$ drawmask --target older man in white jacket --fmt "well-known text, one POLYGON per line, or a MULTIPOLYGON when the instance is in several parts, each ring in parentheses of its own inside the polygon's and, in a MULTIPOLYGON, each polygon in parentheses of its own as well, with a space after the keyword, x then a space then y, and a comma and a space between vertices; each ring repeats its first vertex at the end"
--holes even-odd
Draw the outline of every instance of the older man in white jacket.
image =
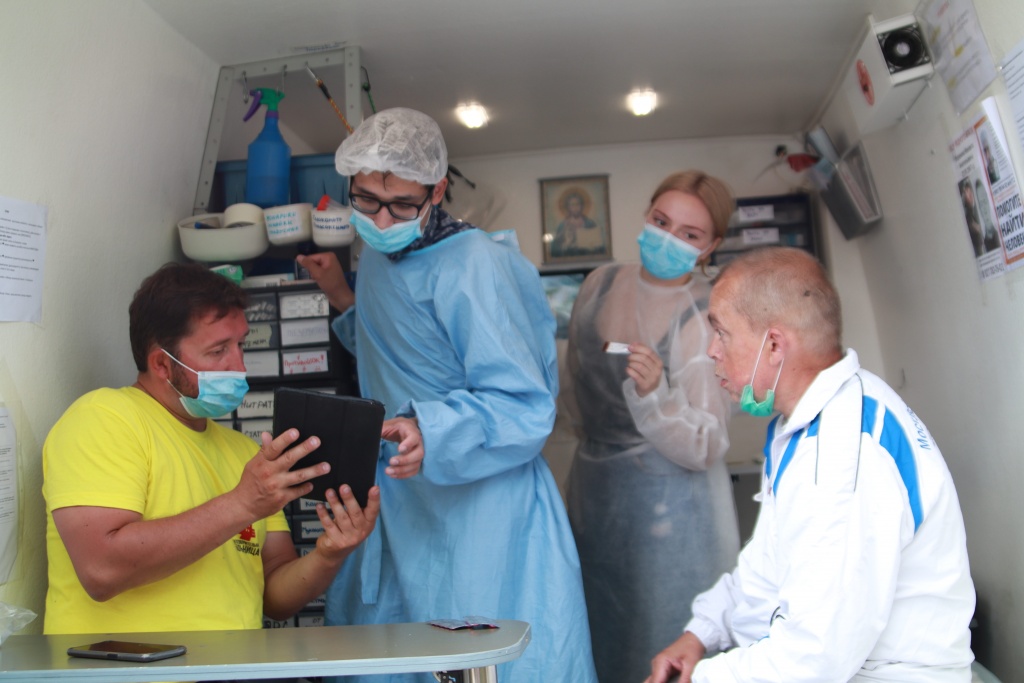
POLYGON ((762 506, 752 539, 740 554, 738 567, 694 600, 693 617, 680 638, 655 658, 649 683, 662 683, 678 671, 682 682, 891 681, 933 683, 969 681, 972 657, 968 627, 976 601, 969 570, 963 521, 952 479, 937 447, 923 423, 881 379, 860 368, 855 351, 840 349, 840 302, 821 265, 804 251, 773 247, 744 255, 725 267, 712 292, 709 312, 715 335, 708 350, 724 386, 743 409, 758 416, 781 412, 769 425, 761 492, 762 506), (703 661, 705 653, 723 651, 703 661))

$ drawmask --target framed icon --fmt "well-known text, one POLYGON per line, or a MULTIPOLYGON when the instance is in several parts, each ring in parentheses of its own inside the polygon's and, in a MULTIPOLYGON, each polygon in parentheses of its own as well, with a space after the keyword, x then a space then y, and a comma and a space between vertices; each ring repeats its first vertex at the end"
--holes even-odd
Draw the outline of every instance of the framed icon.
POLYGON ((608 190, 608 174, 600 175, 540 179, 542 220, 543 261, 546 265, 611 260, 610 217, 608 190))

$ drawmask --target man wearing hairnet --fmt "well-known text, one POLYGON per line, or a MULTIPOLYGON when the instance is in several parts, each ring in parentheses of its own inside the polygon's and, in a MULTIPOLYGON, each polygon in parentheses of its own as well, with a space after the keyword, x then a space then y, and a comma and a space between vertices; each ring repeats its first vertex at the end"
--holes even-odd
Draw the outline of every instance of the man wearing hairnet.
MULTIPOLYGON (((349 177, 353 226, 364 241, 355 292, 350 289, 335 255, 326 253, 298 257, 341 314, 333 324, 334 333, 356 355, 361 393, 386 403, 389 417, 407 417, 421 429, 425 454, 417 477, 399 478, 417 464, 388 445, 382 447, 378 476, 382 505, 378 527, 337 576, 327 595, 328 624, 414 622, 474 616, 530 622, 533 643, 520 658, 498 668, 503 681, 595 681, 578 557, 558 488, 539 451, 553 426, 558 385, 554 322, 535 268, 515 247, 447 214, 440 206, 447 184, 447 150, 438 125, 428 115, 399 107, 379 112, 362 123, 341 145, 335 158, 338 172, 349 177)), ((434 681, 432 675, 373 677, 372 681, 434 681)))

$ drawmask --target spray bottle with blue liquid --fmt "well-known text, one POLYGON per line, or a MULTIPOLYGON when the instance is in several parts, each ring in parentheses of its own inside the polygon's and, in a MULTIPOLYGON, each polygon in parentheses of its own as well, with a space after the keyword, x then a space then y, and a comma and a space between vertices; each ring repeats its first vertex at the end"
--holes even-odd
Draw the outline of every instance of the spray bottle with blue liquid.
POLYGON ((246 169, 246 187, 245 198, 246 202, 265 208, 289 204, 290 149, 280 133, 278 105, 284 94, 271 88, 257 88, 249 92, 253 97, 253 102, 243 120, 248 121, 262 104, 266 106, 265 121, 263 129, 248 147, 248 157, 246 169))

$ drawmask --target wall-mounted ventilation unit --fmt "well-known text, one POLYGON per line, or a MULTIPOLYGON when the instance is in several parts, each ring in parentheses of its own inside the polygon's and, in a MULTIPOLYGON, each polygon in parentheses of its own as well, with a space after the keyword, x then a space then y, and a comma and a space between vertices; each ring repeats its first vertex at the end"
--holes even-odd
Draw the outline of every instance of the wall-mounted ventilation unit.
POLYGON ((859 132, 864 135, 895 125, 906 113, 925 87, 927 80, 934 72, 932 61, 919 24, 912 14, 877 23, 868 18, 869 28, 865 39, 846 75, 843 87, 859 132))

